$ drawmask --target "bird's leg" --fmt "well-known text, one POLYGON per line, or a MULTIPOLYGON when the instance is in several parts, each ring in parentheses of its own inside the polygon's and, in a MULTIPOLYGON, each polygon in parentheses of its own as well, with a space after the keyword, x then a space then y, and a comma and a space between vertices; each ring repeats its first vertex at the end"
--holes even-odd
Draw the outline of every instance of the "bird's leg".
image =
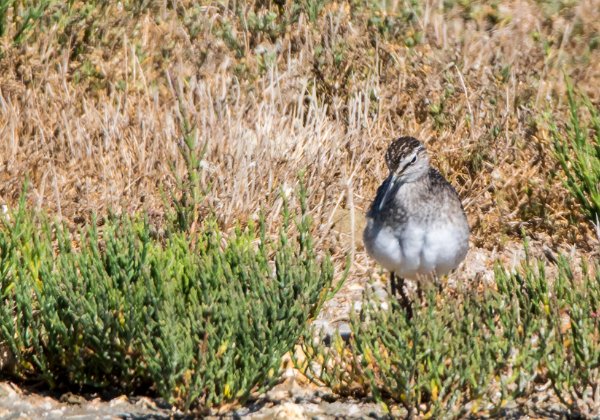
POLYGON ((412 303, 409 299, 405 292, 404 287, 405 279, 399 277, 398 280, 398 285, 397 287, 400 293, 401 299, 401 304, 404 309, 405 309, 408 319, 412 319, 413 313, 412 307, 412 303))
POLYGON ((437 274, 438 273, 434 273, 434 283, 437 289, 438 293, 442 294, 441 293, 442 291, 442 285, 441 280, 437 274))
POLYGON ((412 309, 412 305, 408 297, 405 292, 404 287, 404 278, 397 276, 394 272, 390 272, 390 283, 391 293, 392 297, 397 298, 399 297, 399 301, 401 306, 406 312, 409 319, 411 319, 413 314, 412 309))
POLYGON ((390 272, 390 291, 392 296, 395 297, 397 293, 397 286, 395 273, 393 272, 394 271, 390 272))

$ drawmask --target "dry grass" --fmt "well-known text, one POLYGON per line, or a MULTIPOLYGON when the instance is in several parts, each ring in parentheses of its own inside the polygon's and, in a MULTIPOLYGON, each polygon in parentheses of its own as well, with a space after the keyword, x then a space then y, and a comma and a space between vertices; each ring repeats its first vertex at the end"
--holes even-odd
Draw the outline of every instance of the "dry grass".
POLYGON ((571 244, 591 253, 599 243, 562 184, 563 175, 552 154, 545 116, 549 110, 560 127, 567 118, 564 73, 572 79, 575 86, 598 104, 600 77, 600 1, 592 0, 576 2, 517 0, 495 6, 473 1, 458 2, 428 1, 418 10, 407 1, 381 2, 382 7, 364 7, 352 2, 306 1, 295 15, 292 2, 256 2, 148 2, 141 7, 135 2, 103 4, 75 2, 71 8, 51 1, 36 27, 24 33, 22 42, 13 42, 22 21, 14 7, 8 8, 7 30, 2 39, 0 70, 0 199, 13 206, 27 177, 31 182, 29 199, 34 206, 48 208, 73 225, 81 224, 93 212, 147 210, 160 217, 163 207, 162 192, 175 186, 171 163, 181 175, 185 167, 179 151, 183 113, 197 128, 198 144, 207 144, 201 178, 212 187, 205 201, 206 208, 215 210, 224 226, 255 216, 261 207, 273 215, 280 205, 278 190, 295 188, 302 170, 310 195, 309 200, 319 238, 340 255, 350 247, 328 237, 338 214, 348 214, 349 232, 360 237, 360 220, 385 173, 381 156, 390 138, 408 133, 425 141, 438 167, 455 184, 466 206, 476 247, 499 250, 520 239, 521 229, 554 250, 571 244), (289 16, 270 21, 268 11, 289 16))

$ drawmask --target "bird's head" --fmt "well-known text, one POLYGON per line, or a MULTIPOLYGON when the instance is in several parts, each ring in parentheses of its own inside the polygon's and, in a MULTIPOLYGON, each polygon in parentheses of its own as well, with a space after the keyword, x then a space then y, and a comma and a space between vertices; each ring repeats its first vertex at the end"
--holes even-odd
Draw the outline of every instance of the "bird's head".
POLYGON ((399 186, 405 183, 415 181, 428 173, 429 167, 429 158, 423 143, 412 137, 401 137, 393 141, 388 147, 385 157, 390 174, 387 180, 387 188, 379 206, 381 208, 393 197, 395 192, 399 186))
POLYGON ((393 175, 400 183, 413 181, 427 174, 429 167, 429 158, 423 143, 412 137, 400 137, 392 142, 388 147, 385 157, 387 165, 390 171, 390 175, 393 175))

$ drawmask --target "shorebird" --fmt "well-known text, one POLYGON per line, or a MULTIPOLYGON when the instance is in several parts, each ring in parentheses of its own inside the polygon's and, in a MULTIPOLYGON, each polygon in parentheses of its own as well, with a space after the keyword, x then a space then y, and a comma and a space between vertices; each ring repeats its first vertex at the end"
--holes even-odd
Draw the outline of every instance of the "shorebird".
POLYGON ((390 272, 390 282, 392 295, 396 296, 399 291, 405 307, 412 317, 410 304, 404 290, 404 278, 419 281, 428 278, 436 279, 456 268, 463 260, 467 254, 470 231, 466 216, 460 200, 454 188, 436 169, 430 166, 429 158, 423 143, 412 137, 402 137, 393 141, 388 147, 385 158, 390 174, 378 189, 374 200, 367 215, 367 225, 363 234, 364 243, 368 254, 390 272))

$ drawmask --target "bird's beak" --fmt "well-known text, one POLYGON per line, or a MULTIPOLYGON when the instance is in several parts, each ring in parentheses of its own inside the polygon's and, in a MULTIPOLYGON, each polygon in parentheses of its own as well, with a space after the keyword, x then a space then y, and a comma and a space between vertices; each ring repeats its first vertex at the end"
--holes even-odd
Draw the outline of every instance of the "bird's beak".
POLYGON ((386 184, 384 193, 382 198, 380 202, 379 203, 378 210, 381 210, 386 203, 394 196, 395 187, 397 179, 396 175, 392 173, 388 177, 385 182, 386 184))

